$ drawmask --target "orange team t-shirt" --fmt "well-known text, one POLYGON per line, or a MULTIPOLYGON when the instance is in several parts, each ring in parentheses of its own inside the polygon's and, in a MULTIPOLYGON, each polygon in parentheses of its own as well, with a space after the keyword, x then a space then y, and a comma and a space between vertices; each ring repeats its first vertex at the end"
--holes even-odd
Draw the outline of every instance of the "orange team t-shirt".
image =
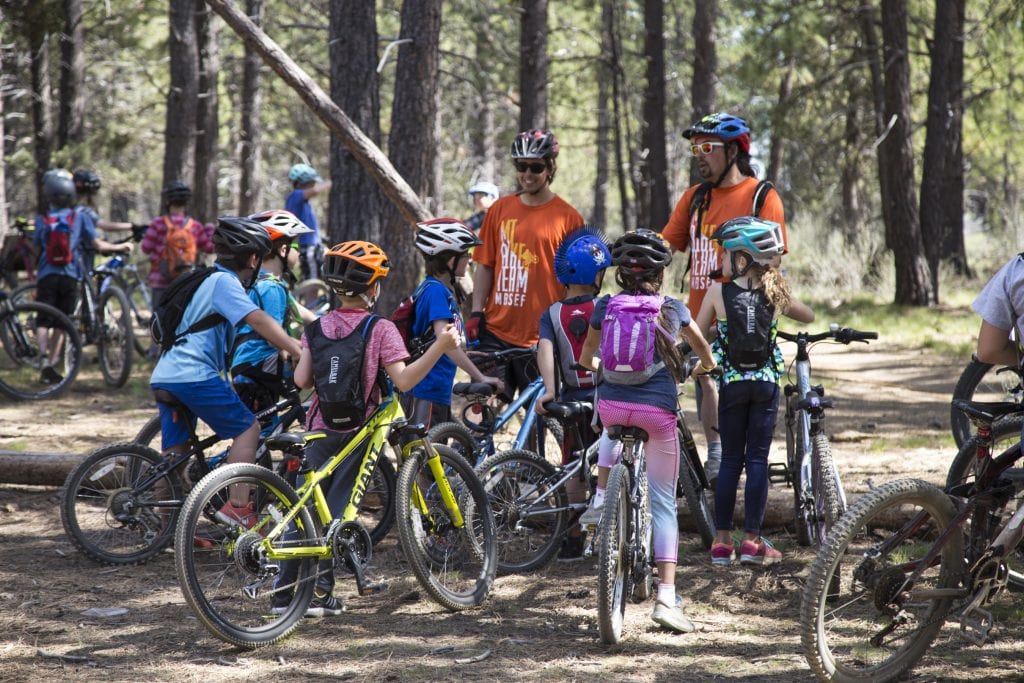
POLYGON ((525 347, 537 342, 539 334, 539 321, 541 313, 562 296, 564 289, 554 275, 554 254, 564 237, 585 223, 578 211, 558 196, 543 205, 535 207, 525 205, 517 195, 508 195, 497 200, 487 211, 479 234, 483 244, 473 250, 473 259, 479 264, 493 268, 493 284, 483 309, 487 330, 509 344, 525 347))
MULTIPOLYGON (((710 203, 698 231, 696 224, 697 213, 690 219, 689 211, 691 200, 698 186, 692 186, 684 194, 675 207, 663 231, 663 237, 676 249, 682 251, 689 249, 692 257, 690 271, 688 300, 687 304, 692 316, 696 317, 699 312, 703 299, 713 280, 709 274, 720 267, 719 247, 710 238, 719 225, 730 219, 751 214, 753 206, 753 196, 759 182, 756 178, 748 177, 736 185, 726 188, 712 188, 710 203)), ((760 213, 761 218, 779 223, 782 227, 783 239, 788 247, 783 207, 777 191, 769 191, 760 213)))

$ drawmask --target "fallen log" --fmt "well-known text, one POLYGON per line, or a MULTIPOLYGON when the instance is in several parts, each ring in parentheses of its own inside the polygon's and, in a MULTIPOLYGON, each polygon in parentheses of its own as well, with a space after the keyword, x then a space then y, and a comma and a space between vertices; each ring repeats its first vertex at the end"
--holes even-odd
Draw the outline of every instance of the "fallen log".
POLYGON ((69 472, 82 461, 84 455, 79 453, 26 452, 0 450, 0 483, 49 486, 61 486, 69 472))

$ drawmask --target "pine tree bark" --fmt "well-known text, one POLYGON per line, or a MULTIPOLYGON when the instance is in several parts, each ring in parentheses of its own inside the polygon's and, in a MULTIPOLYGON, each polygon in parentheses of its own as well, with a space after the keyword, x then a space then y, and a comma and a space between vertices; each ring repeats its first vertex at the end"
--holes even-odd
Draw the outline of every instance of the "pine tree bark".
MULTIPOLYGON (((717 77, 716 22, 718 11, 718 0, 695 0, 694 5, 694 16, 692 24, 692 32, 694 51, 694 64, 690 90, 692 105, 692 121, 696 122, 705 115, 713 112, 717 95, 716 90, 717 77)), ((690 185, 702 182, 696 162, 692 159, 690 167, 690 185)))
POLYGON ((219 106, 218 87, 220 64, 218 41, 219 24, 203 0, 194 0, 198 63, 197 125, 195 155, 195 182, 192 212, 195 217, 203 222, 215 222, 218 215, 218 194, 217 189, 219 152, 219 106))
MULTIPOLYGON (((261 131, 262 91, 260 70, 263 63, 257 52, 246 43, 244 53, 241 97, 240 148, 239 215, 248 215, 257 211, 261 203, 262 161, 262 136, 261 131)), ((257 27, 262 26, 264 4, 263 0, 247 0, 246 11, 250 19, 257 27)))
POLYGON ((614 74, 611 62, 612 48, 612 36, 614 28, 614 0, 602 0, 602 13, 600 35, 601 48, 597 63, 598 99, 596 105, 597 116, 594 199, 593 208, 590 220, 594 225, 602 229, 607 229, 607 212, 606 205, 609 181, 609 150, 612 137, 611 114, 608 106, 611 95, 611 84, 614 74))
POLYGON ((163 185, 173 181, 181 181, 193 186, 195 182, 195 154, 199 81, 199 61, 194 16, 195 0, 169 0, 169 16, 170 22, 169 43, 170 84, 167 99, 163 185))
POLYGON ((476 122, 479 127, 473 141, 475 155, 478 161, 475 179, 496 182, 498 178, 498 160, 506 158, 500 155, 495 122, 494 91, 491 86, 492 76, 490 65, 494 64, 496 59, 491 33, 489 11, 482 7, 474 10, 473 22, 480 28, 476 31, 474 46, 475 68, 473 78, 476 96, 476 122))
POLYGON ((547 20, 548 0, 522 0, 520 67, 520 110, 519 129, 547 128, 547 89, 549 61, 547 55, 548 31, 547 20))
POLYGON ((84 32, 82 0, 63 0, 65 23, 60 42, 61 54, 60 77, 60 113, 57 138, 57 147, 62 148, 70 143, 76 143, 83 140, 85 107, 84 86, 85 69, 84 48, 84 32))
POLYGON ((921 230, 932 279, 932 287, 937 293, 939 264, 942 260, 952 264, 958 273, 964 274, 968 269, 963 240, 963 192, 964 186, 962 152, 963 31, 965 16, 965 0, 937 0, 935 4, 934 35, 930 47, 931 65, 920 199, 921 230))
MULTIPOLYGON (((9 229, 8 208, 6 197, 6 163, 0 162, 0 245, 2 245, 9 229)), ((4 108, 4 94, 6 90, 6 83, 7 79, 3 63, 3 51, 0 49, 0 161, 4 158, 6 153, 5 148, 4 108)), ((2 13, 0 13, 0 19, 2 19, 2 13)))
MULTIPOLYGON (((442 0, 404 0, 401 13, 401 38, 410 38, 414 41, 400 46, 397 65, 388 152, 396 170, 407 180, 411 188, 424 200, 435 194, 433 163, 437 147, 437 99, 440 71, 440 51, 439 47, 442 7, 442 0)), ((416 253, 414 241, 415 232, 405 217, 390 206, 385 213, 385 226, 380 243, 385 252, 392 255, 388 287, 384 288, 379 305, 380 311, 390 311, 415 287, 420 275, 421 265, 420 260, 406 257, 416 253)))
POLYGON ((32 116, 34 135, 33 151, 36 170, 35 178, 36 182, 37 210, 42 214, 46 211, 47 206, 42 189, 42 175, 49 169, 53 145, 53 130, 51 113, 52 103, 49 70, 49 53, 48 48, 49 34, 44 31, 31 31, 28 36, 30 52, 30 65, 32 96, 32 116))
MULTIPOLYGON (((364 0, 339 0, 331 3, 329 27, 331 98, 339 107, 350 115, 353 121, 374 144, 379 144, 381 136, 379 113, 380 106, 379 79, 376 69, 378 57, 377 47, 376 2, 364 0)), ((330 191, 328 210, 328 237, 332 244, 351 239, 364 239, 380 244, 382 232, 381 214, 384 198, 374 179, 366 172, 360 162, 339 138, 332 136, 330 146, 330 176, 334 181, 330 191)))
POLYGON ((785 69, 780 82, 777 102, 773 110, 773 120, 771 140, 769 148, 769 159, 766 171, 766 179, 774 184, 778 185, 784 162, 785 146, 785 136, 782 132, 784 128, 784 121, 790 105, 789 101, 792 95, 792 83, 796 60, 794 54, 787 57, 785 69))
POLYGON ((640 163, 642 197, 638 201, 638 224, 657 230, 666 224, 670 213, 666 142, 664 9, 663 0, 645 0, 644 5, 646 76, 646 89, 644 94, 641 144, 643 151, 640 163))
POLYGON ((910 68, 908 48, 906 0, 882 0, 882 14, 885 111, 887 121, 893 122, 878 149, 879 165, 887 166, 890 172, 888 192, 884 186, 882 200, 888 207, 888 218, 885 229, 886 243, 894 254, 896 281, 895 304, 925 306, 932 303, 935 294, 921 236, 917 199, 913 184, 914 174, 910 96, 910 68))

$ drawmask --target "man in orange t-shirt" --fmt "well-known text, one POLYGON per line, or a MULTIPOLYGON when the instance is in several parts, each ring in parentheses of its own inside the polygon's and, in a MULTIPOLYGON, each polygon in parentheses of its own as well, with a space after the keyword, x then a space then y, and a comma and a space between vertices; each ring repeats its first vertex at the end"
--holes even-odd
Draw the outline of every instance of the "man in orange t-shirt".
MULTIPOLYGON (((511 156, 516 168, 520 192, 500 198, 488 209, 479 235, 483 243, 472 251, 476 265, 472 311, 466 323, 467 339, 480 341, 479 351, 494 351, 517 347, 528 348, 538 341, 540 314, 562 296, 563 290, 554 273, 554 253, 564 237, 585 223, 579 212, 552 191, 550 185, 554 178, 559 147, 554 134, 547 130, 531 129, 518 134, 512 144, 511 156)), ((521 391, 537 374, 536 364, 528 358, 510 363, 505 379, 507 399, 514 387, 521 391)))
MULTIPOLYGON (((761 186, 750 165, 750 131, 744 119, 724 113, 717 113, 706 116, 682 133, 692 142, 691 149, 704 182, 689 188, 676 205, 662 234, 674 249, 690 251, 688 307, 694 319, 699 313, 704 297, 712 282, 720 275, 721 263, 719 250, 710 237, 719 225, 730 219, 754 214, 755 194, 761 186), (703 195, 701 206, 691 210, 692 200, 699 190, 703 195)), ((698 410, 708 443, 707 475, 710 480, 716 479, 721 458, 721 442, 717 427, 718 417, 717 393, 710 379, 703 379, 696 384, 698 410)), ((764 195, 758 216, 779 223, 786 241, 786 234, 783 207, 777 192, 768 186, 761 188, 764 195)))

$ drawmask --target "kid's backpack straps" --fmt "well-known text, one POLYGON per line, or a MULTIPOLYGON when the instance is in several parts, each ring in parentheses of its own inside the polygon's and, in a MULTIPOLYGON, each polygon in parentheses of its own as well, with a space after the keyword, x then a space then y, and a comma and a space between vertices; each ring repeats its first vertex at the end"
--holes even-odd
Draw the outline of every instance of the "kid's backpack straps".
POLYGON ((770 191, 774 189, 774 185, 769 181, 765 180, 761 180, 756 187, 753 198, 751 215, 758 218, 770 191))
POLYGON ((337 340, 329 338, 324 334, 320 318, 306 326, 306 334, 313 363, 314 381, 319 402, 319 409, 327 427, 334 430, 347 431, 360 427, 365 420, 367 407, 364 393, 363 378, 367 342, 380 316, 370 314, 356 325, 348 335, 337 340))
POLYGON ((644 383, 665 366, 664 361, 655 361, 656 336, 660 333, 672 340, 672 336, 657 321, 665 299, 658 295, 619 294, 610 299, 602 322, 600 347, 603 373, 606 380, 615 384, 637 385, 644 383))
POLYGON ((46 254, 47 262, 55 266, 61 267, 69 265, 73 260, 72 237, 72 229, 77 215, 72 209, 65 212, 48 213, 44 218, 44 222, 47 227, 46 244, 46 254))
POLYGON ((432 330, 427 330, 422 336, 414 336, 412 330, 415 319, 415 305, 417 300, 422 294, 429 281, 424 279, 411 295, 400 302, 389 318, 396 326, 410 356, 414 360, 421 356, 429 344, 428 343, 433 336, 432 330))
POLYGON ((164 214, 163 220, 166 227, 165 244, 159 264, 161 274, 170 282, 180 275, 193 269, 197 258, 197 247, 193 229, 196 224, 195 219, 189 218, 181 225, 177 225, 164 214))
POLYGON ((727 322, 727 333, 724 344, 728 362, 737 371, 745 373, 757 370, 765 366, 771 358, 773 341, 771 332, 774 315, 774 308, 768 300, 763 288, 755 289, 745 289, 732 282, 723 283, 722 290, 727 322))
POLYGON ((212 266, 193 271, 175 280, 164 292, 152 318, 151 332, 154 342, 158 344, 164 353, 174 346, 183 343, 188 335, 211 328, 226 321, 219 313, 212 313, 195 322, 180 334, 175 334, 195 293, 207 278, 218 270, 212 266))
POLYGON ((596 384, 594 372, 572 368, 580 361, 583 345, 588 333, 589 323, 594 307, 594 300, 590 299, 581 303, 569 304, 557 301, 549 307, 548 311, 555 333, 555 354, 560 375, 563 385, 576 388, 593 388, 596 384))

